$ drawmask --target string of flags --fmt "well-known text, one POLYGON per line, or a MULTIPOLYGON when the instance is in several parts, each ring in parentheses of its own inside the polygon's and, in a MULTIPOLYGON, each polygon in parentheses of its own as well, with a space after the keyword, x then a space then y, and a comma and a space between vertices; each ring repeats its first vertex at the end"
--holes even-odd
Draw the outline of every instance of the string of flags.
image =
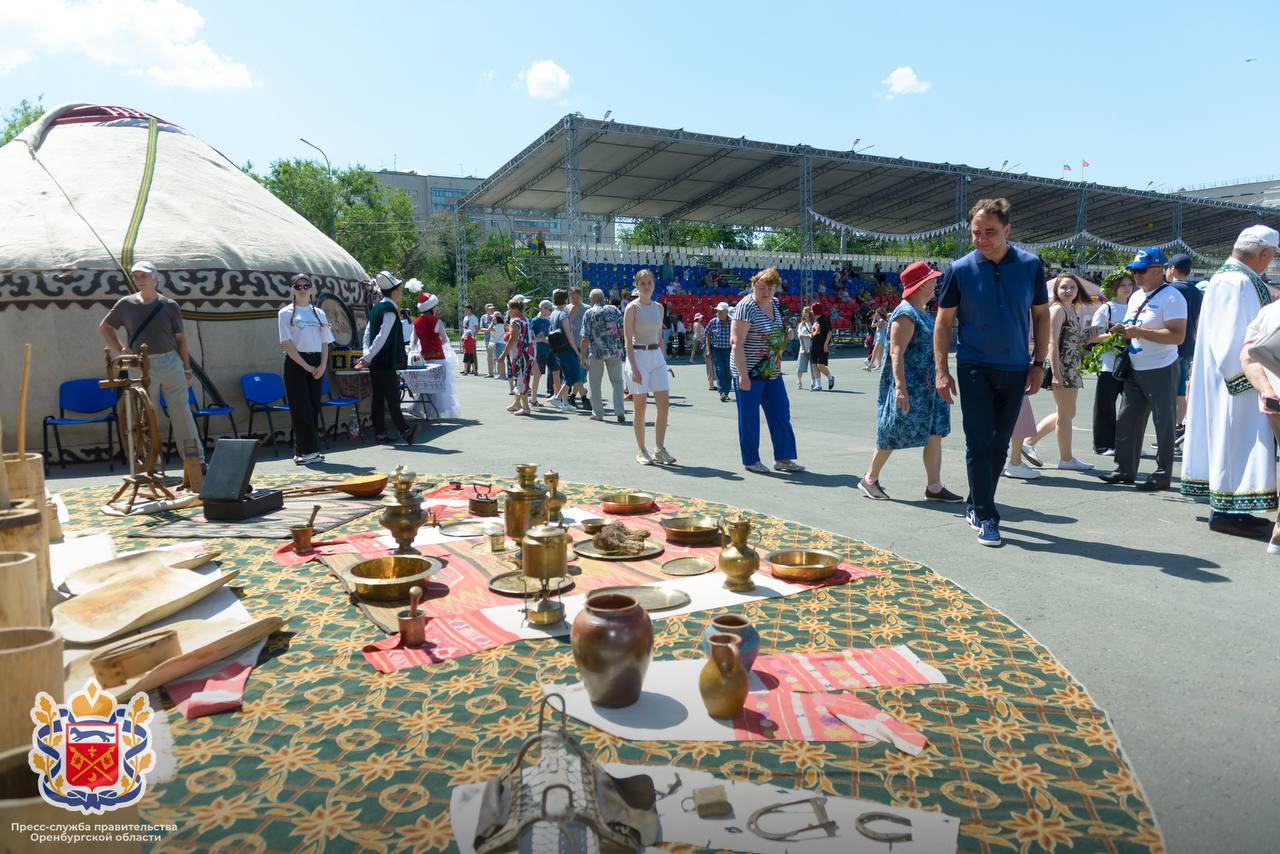
MULTIPOLYGON (((1162 249, 1178 249, 1207 264, 1219 264, 1222 260, 1204 255, 1179 238, 1162 243, 1139 246, 1120 243, 1103 238, 1087 230, 1083 230, 1074 234, 1048 241, 1038 242, 1009 241, 1015 245, 1028 251, 1072 245, 1081 239, 1107 249, 1135 253, 1142 249, 1154 245, 1162 249)), ((866 230, 840 222, 810 209, 809 214, 819 223, 834 230, 859 237, 895 242, 907 242, 932 238, 955 233, 965 233, 968 229, 968 222, 959 222, 926 231, 907 233, 889 233, 866 230)))

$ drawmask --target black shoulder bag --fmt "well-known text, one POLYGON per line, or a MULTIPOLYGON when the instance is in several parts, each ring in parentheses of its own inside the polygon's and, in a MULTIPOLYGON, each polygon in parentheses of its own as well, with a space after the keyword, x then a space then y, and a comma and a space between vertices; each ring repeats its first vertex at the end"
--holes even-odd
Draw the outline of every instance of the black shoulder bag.
MULTIPOLYGON (((1125 346, 1116 357, 1113 369, 1113 379, 1122 382, 1132 378, 1135 372, 1132 362, 1131 355, 1127 340, 1125 346)), ((1146 297, 1135 316, 1136 321, 1152 298, 1169 285, 1163 284, 1146 297)))
POLYGON ((138 338, 160 311, 163 307, 163 303, 161 299, 157 298, 156 305, 137 328, 129 335, 128 348, 132 350, 138 338))

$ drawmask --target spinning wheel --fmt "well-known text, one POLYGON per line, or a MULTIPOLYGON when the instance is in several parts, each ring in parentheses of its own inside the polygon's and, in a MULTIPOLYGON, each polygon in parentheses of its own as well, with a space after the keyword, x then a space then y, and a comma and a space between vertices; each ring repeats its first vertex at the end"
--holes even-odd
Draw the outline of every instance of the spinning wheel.
POLYGON ((101 388, 119 389, 117 413, 122 449, 130 469, 122 485, 108 503, 128 515, 141 498, 145 500, 175 500, 176 496, 166 486, 163 473, 157 470, 160 442, 156 418, 147 389, 149 385, 149 358, 147 345, 143 345, 137 355, 122 355, 112 358, 109 348, 104 350, 107 378, 99 383, 101 388), (127 492, 129 497, 119 506, 115 505, 127 492), (130 374, 130 369, 137 372, 137 377, 130 374))
POLYGON ((159 435, 156 416, 145 388, 133 386, 123 388, 117 407, 117 413, 121 443, 131 473, 153 472, 159 457, 159 435))

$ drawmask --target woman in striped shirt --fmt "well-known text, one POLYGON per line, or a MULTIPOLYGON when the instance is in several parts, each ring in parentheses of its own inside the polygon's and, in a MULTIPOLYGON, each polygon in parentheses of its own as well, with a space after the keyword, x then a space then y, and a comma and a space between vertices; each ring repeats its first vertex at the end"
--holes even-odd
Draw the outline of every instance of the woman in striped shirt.
POLYGON ((736 394, 740 448, 742 461, 747 470, 758 473, 769 472, 759 456, 759 415, 763 407, 773 446, 776 471, 790 473, 802 472, 805 468, 795 463, 796 441, 790 421, 789 403, 782 371, 782 358, 790 333, 783 322, 780 304, 774 295, 781 282, 777 268, 769 267, 751 278, 751 295, 739 301, 733 310, 731 332, 731 368, 736 394))

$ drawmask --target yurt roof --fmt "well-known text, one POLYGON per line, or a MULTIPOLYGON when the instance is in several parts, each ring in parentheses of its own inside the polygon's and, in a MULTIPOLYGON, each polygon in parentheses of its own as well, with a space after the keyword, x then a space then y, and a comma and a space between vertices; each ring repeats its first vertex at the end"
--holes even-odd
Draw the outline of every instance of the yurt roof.
POLYGON ((0 150, 0 271, 119 270, 118 262, 149 259, 163 271, 201 270, 287 273, 301 272, 355 282, 366 277, 357 260, 212 147, 173 123, 131 108, 70 103, 51 110, 0 150))

